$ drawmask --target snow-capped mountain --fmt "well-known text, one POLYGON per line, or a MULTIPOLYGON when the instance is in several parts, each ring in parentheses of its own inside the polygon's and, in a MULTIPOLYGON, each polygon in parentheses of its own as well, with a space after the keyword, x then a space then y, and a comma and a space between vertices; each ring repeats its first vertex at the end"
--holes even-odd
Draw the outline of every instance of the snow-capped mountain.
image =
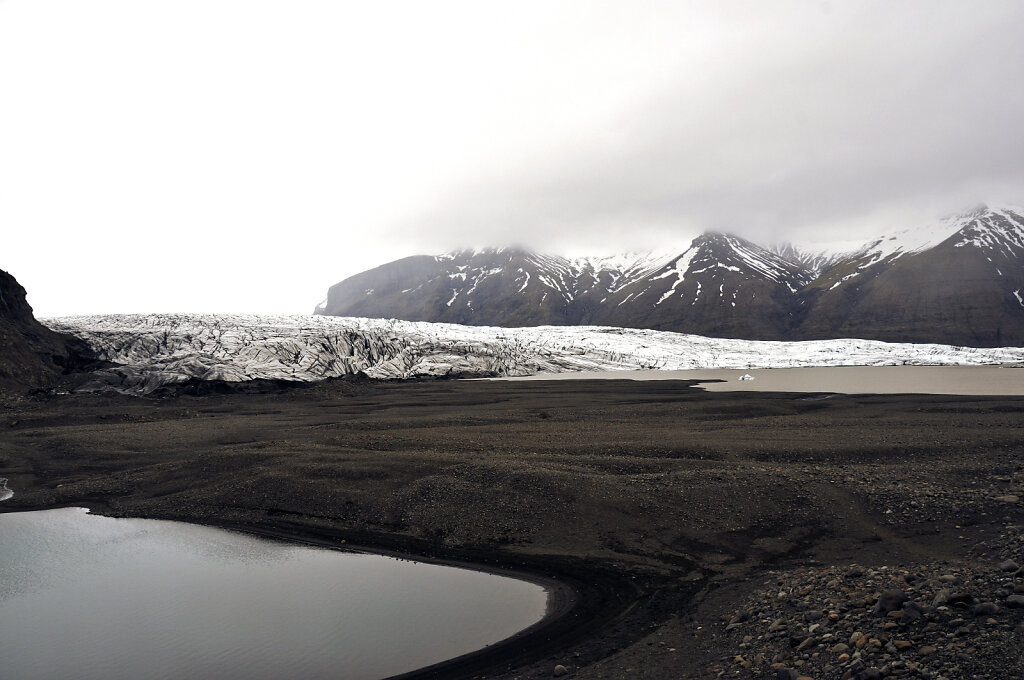
POLYGON ((516 249, 464 251, 436 257, 420 256, 396 261, 352 277, 332 287, 316 314, 505 326, 598 324, 696 333, 720 337, 767 340, 860 337, 897 341, 942 342, 975 346, 1024 345, 1024 209, 984 207, 913 229, 899 229, 859 244, 849 242, 818 249, 782 244, 769 249, 729 234, 707 233, 698 237, 683 251, 635 254, 621 257, 572 259, 516 249))
POLYGON ((926 228, 903 231, 872 241, 834 264, 802 292, 807 312, 800 322, 800 338, 823 338, 855 334, 892 341, 918 341, 925 337, 951 343, 979 346, 1024 345, 1024 210, 1011 208, 982 208, 953 217, 926 228))
POLYGON ((790 242, 775 243, 770 246, 770 250, 784 259, 801 266, 814 279, 851 254, 863 247, 862 242, 850 241, 842 241, 825 244, 797 244, 790 242))
POLYGON ((149 393, 165 385, 196 379, 236 382, 258 379, 308 382, 362 372, 376 378, 405 378, 421 376, 510 376, 598 370, 791 367, 857 365, 968 365, 1024 362, 1024 348, 968 348, 937 345, 898 344, 861 340, 835 340, 800 342, 772 342, 732 340, 641 329, 553 326, 512 329, 390 320, 310 316, 199 315, 113 315, 43 320, 51 329, 78 337, 104 360, 118 364, 95 373, 83 389, 149 393))
POLYGON ((464 251, 436 257, 419 256, 399 260, 352 277, 332 287, 327 298, 316 310, 316 314, 503 326, 600 324, 675 330, 684 327, 691 331, 724 337, 742 337, 755 327, 762 338, 785 338, 796 291, 808 283, 809 275, 799 266, 751 242, 729 235, 710 233, 696 238, 685 252, 648 253, 614 258, 565 258, 516 249, 464 251))
POLYGON ((576 324, 582 322, 588 307, 597 305, 635 279, 659 268, 670 258, 670 254, 646 253, 614 257, 573 259, 511 248, 499 248, 456 252, 434 257, 418 256, 402 259, 362 273, 333 286, 315 313, 334 316, 386 317, 477 325, 501 325, 576 324))
POLYGON ((802 267, 746 240, 726 234, 708 233, 695 239, 686 251, 625 284, 587 318, 587 322, 620 326, 631 326, 665 330, 686 329, 691 332, 721 337, 755 337, 765 339, 780 339, 787 336, 794 311, 795 293, 809 282, 810 277, 802 267))
POLYGON ((1005 237, 1014 231, 1014 220, 1018 220, 1016 241, 1021 239, 1020 210, 979 207, 974 210, 945 218, 935 223, 895 231, 890 234, 876 237, 857 247, 852 247, 844 251, 832 251, 825 255, 829 262, 828 266, 822 268, 822 273, 831 270, 833 277, 826 279, 835 288, 877 266, 891 264, 901 257, 915 255, 929 250, 958 235, 965 240, 972 240, 971 234, 977 234, 978 238, 972 244, 982 249, 996 245, 997 238, 991 238, 990 229, 1005 237), (852 264, 854 271, 847 272, 852 264), (843 276, 837 278, 841 269, 843 276))

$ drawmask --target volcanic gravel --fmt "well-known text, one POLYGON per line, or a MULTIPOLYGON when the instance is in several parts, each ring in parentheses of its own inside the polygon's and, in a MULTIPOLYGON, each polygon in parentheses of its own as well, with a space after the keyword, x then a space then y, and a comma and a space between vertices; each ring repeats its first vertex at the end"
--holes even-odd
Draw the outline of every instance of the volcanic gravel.
POLYGON ((1024 399, 1008 397, 706 393, 683 382, 586 381, 507 383, 438 381, 399 383, 334 381, 299 389, 267 384, 243 393, 212 394, 193 385, 152 397, 38 394, 7 399, 0 414, 0 470, 15 493, 2 512, 81 504, 105 514, 173 519, 214 524, 339 547, 358 546, 519 571, 564 581, 579 593, 583 607, 565 606, 561 623, 424 677, 549 678, 556 673, 594 680, 631 677, 661 678, 1013 678, 1024 677, 1020 565, 1024 564, 1024 399))

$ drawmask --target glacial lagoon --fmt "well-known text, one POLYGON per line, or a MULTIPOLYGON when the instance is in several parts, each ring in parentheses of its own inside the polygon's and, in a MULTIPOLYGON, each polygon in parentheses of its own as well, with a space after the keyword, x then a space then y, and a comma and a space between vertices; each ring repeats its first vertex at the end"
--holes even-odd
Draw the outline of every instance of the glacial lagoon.
POLYGON ((0 515, 0 677, 21 679, 136 680, 239 678, 276 680, 280 678, 374 680, 420 668, 485 647, 517 633, 544 618, 549 595, 541 585, 497 575, 382 556, 297 546, 193 524, 96 516, 79 507, 0 515))
POLYGON ((714 392, 808 392, 850 394, 914 394, 1000 396, 1024 396, 1024 367, 1003 365, 973 365, 969 366, 833 366, 778 368, 592 371, 545 374, 511 378, 494 378, 498 380, 576 380, 599 379, 657 380, 695 380, 704 389, 714 392))

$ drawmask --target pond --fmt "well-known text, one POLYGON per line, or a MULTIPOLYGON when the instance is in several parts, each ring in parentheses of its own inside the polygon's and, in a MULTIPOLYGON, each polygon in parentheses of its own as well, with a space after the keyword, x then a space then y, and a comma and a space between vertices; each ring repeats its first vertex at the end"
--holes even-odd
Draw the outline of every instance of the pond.
POLYGON ((96 517, 80 507, 0 515, 0 678, 157 680, 167 678, 337 678, 373 680, 412 670, 491 645, 539 621, 545 614, 549 594, 538 584, 481 572, 402 560, 385 556, 302 547, 187 523, 96 517))

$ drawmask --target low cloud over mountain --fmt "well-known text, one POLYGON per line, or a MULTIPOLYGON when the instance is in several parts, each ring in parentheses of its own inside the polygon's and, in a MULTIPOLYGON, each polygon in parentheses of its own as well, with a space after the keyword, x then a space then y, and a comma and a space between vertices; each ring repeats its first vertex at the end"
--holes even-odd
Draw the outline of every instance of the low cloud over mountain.
POLYGON ((696 238, 684 252, 643 253, 619 257, 569 259, 518 249, 489 249, 401 259, 351 277, 333 286, 317 314, 506 326, 595 324, 666 330, 732 338, 780 340, 855 337, 908 342, 931 342, 975 346, 1024 345, 1024 210, 984 207, 919 228, 897 231, 839 251, 813 251, 786 244, 768 247, 728 234, 708 232, 696 238))

